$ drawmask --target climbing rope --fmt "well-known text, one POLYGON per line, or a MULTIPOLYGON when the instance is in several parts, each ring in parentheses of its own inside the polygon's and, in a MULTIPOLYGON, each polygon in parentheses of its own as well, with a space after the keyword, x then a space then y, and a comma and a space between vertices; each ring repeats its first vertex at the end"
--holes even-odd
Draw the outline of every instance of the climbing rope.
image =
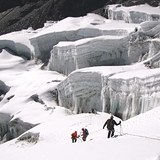
POLYGON ((160 138, 152 137, 141 135, 129 133, 123 133, 123 135, 127 135, 132 136, 144 138, 156 140, 160 140, 160 138))
POLYGON ((125 132, 124 134, 121 123, 120 125, 120 132, 117 132, 121 135, 120 136, 126 135, 138 137, 143 138, 151 139, 156 140, 160 140, 160 138, 155 137, 151 137, 142 135, 129 133, 125 132))

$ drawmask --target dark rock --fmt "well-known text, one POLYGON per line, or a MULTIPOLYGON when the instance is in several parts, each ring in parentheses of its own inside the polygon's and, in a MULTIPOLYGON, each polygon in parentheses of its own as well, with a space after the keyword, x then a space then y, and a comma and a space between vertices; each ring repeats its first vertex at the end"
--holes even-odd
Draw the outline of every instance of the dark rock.
POLYGON ((18 118, 17 118, 13 120, 11 120, 12 117, 7 114, 3 113, 0 113, 0 142, 3 143, 8 141, 19 136, 23 133, 35 126, 36 126, 35 124, 31 124, 26 122, 24 122, 18 118))
POLYGON ((30 143, 37 143, 39 139, 39 133, 35 133, 30 132, 26 133, 18 138, 18 141, 24 141, 30 143))
POLYGON ((33 95, 28 99, 30 99, 36 102, 43 104, 45 104, 42 99, 41 100, 37 94, 35 94, 33 95))
POLYGON ((10 87, 6 85, 3 81, 0 80, 0 96, 3 95, 5 95, 10 89, 10 87))
POLYGON ((152 6, 156 7, 159 6, 160 2, 159 0, 128 0, 124 2, 123 3, 122 1, 123 5, 128 6, 138 5, 147 3, 152 6))
POLYGON ((25 122, 24 122, 18 118, 15 119, 9 122, 8 127, 9 125, 9 130, 12 137, 13 138, 15 138, 19 136, 23 133, 35 126, 35 125, 25 122))
POLYGON ((87 13, 96 11, 98 13, 102 15, 104 14, 103 11, 103 6, 107 4, 121 3, 126 6, 136 5, 141 4, 147 3, 153 6, 158 6, 160 2, 158 1, 160 0, 136 0, 138 1, 130 0, 26 0, 13 0, 15 1, 9 0, 1 0, 0 3, 0 34, 3 34, 24 29, 31 27, 35 29, 42 27, 46 21, 52 20, 53 21, 61 20, 62 19, 70 16, 74 17, 81 16, 85 15, 87 13), (98 12, 96 10, 100 9, 98 12))

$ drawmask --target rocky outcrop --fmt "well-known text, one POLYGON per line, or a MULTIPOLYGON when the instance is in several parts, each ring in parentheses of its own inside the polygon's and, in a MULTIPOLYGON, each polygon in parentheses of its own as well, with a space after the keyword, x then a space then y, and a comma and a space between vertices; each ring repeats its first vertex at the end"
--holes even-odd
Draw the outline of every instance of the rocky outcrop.
POLYGON ((9 129, 8 125, 11 118, 8 114, 0 113, 0 142, 4 140, 3 139, 11 140, 9 139, 11 139, 9 134, 7 133, 9 133, 9 129))
POLYGON ((7 141, 17 137, 21 135, 23 133, 35 126, 35 125, 25 122, 24 122, 21 120, 17 118, 18 119, 15 119, 11 120, 12 117, 6 114, 2 113, 0 113, 0 143, 3 143, 7 141))
POLYGON ((138 5, 147 3, 152 6, 156 7, 159 6, 159 0, 136 0, 138 1, 132 0, 124 0, 126 1, 121 0, 119 1, 123 3, 123 5, 128 6, 138 5))
POLYGON ((12 0, 6 1, 2 0, 0 3, 0 34, 9 33, 7 32, 22 30, 20 29, 25 29, 29 27, 31 27, 35 29, 42 27, 46 21, 52 20, 55 21, 71 16, 80 16, 92 11, 99 7, 101 7, 109 0, 102 0, 100 3, 99 0, 82 0, 84 1, 78 0, 75 1, 71 0, 58 0, 60 1, 52 0, 32 0, 26 1, 22 0, 10 1, 12 0))
POLYGON ((3 81, 0 80, 0 96, 3 95, 5 95, 10 89, 10 87, 6 85, 3 81))

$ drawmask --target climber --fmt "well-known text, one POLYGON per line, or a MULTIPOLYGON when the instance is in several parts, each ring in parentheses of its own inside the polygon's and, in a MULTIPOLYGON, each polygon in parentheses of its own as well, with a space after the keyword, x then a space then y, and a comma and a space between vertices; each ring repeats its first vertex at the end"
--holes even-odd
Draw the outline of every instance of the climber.
POLYGON ((82 134, 81 134, 83 142, 84 141, 86 141, 86 139, 89 134, 88 130, 86 128, 82 128, 82 134))
POLYGON ((115 123, 117 122, 113 119, 113 115, 111 115, 110 119, 107 120, 103 126, 103 130, 107 124, 108 134, 108 138, 115 136, 114 135, 115 130, 114 129, 114 125, 120 125, 121 123, 121 121, 118 122, 120 123, 115 123))
POLYGON ((77 135, 77 131, 73 132, 71 135, 72 143, 76 143, 77 139, 79 136, 77 135))

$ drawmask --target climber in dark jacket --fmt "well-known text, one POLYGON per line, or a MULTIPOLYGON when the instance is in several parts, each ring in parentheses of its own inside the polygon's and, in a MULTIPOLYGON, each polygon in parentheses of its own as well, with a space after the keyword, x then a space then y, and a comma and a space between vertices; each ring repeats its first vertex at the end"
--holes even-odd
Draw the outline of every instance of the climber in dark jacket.
POLYGON ((115 130, 114 129, 114 125, 120 125, 121 123, 121 121, 118 122, 120 123, 116 123, 116 122, 113 118, 113 116, 111 116, 110 119, 107 120, 103 126, 103 130, 107 124, 108 134, 108 138, 115 136, 114 135, 115 130))

